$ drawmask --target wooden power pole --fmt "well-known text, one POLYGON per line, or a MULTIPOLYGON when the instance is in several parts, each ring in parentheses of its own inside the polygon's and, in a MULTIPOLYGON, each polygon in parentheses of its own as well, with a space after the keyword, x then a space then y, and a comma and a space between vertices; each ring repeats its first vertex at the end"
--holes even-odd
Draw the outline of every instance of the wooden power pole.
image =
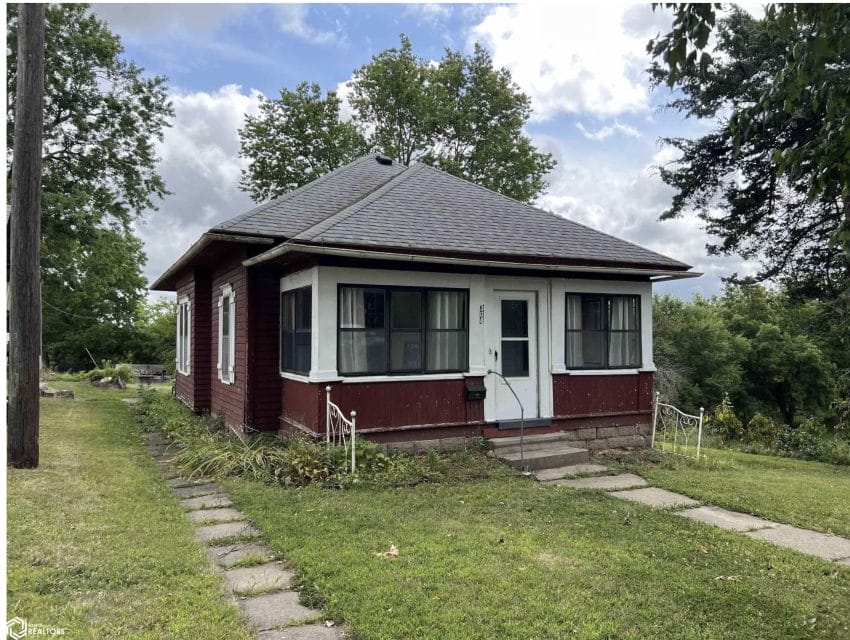
POLYGON ((45 8, 44 4, 23 3, 19 4, 17 76, 11 193, 9 305, 10 321, 8 435, 8 464, 13 467, 32 468, 39 466, 39 403, 41 319, 40 254, 41 183, 44 74, 44 32, 45 8))

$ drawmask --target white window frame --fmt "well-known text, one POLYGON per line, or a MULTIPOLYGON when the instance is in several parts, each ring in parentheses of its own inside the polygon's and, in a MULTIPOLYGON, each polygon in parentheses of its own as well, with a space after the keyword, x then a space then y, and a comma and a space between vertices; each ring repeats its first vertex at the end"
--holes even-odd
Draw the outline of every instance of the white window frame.
POLYGON ((218 349, 217 368, 219 381, 225 384, 233 384, 235 380, 236 330, 236 297, 231 285, 228 284, 221 287, 221 293, 218 299, 218 349), (229 297, 229 303, 230 307, 229 312, 229 365, 227 371, 222 370, 223 311, 223 302, 225 297, 229 297))
POLYGON ((177 329, 176 368, 178 372, 183 375, 190 375, 191 371, 191 303, 188 295, 177 299, 177 329), (185 352, 181 337, 184 331, 186 336, 185 352))

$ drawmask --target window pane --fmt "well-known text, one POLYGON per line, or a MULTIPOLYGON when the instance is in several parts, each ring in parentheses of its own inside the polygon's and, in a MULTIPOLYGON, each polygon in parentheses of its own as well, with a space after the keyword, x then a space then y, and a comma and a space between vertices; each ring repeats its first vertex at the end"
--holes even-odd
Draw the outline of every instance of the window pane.
POLYGON ((566 300, 566 328, 569 330, 582 330, 582 298, 578 295, 567 295, 566 300))
POLYGON ((528 337, 528 304, 526 300, 501 300, 502 337, 528 337))
POLYGON ((596 330, 600 331, 604 329, 603 301, 601 296, 582 296, 582 323, 581 328, 585 330, 596 330))
POLYGON ((418 331, 393 331, 391 335, 390 368, 393 371, 422 370, 421 345, 421 333, 418 331))
POLYGON ((292 367, 295 371, 304 373, 309 371, 311 367, 311 332, 297 332, 294 336, 294 360, 292 367))
POLYGON ((229 335, 224 334, 220 342, 221 354, 221 362, 222 364, 221 369, 222 379, 227 380, 229 379, 230 360, 229 335))
POLYGON ((222 299, 222 325, 221 330, 223 336, 228 336, 230 333, 230 311, 231 313, 230 297, 225 295, 222 299))
POLYGON ((468 304, 466 291, 428 291, 428 320, 427 325, 428 329, 465 329, 467 325, 466 320, 468 304))
POLYGON ((294 325, 296 329, 303 330, 311 330, 311 325, 312 308, 311 299, 311 288, 306 288, 295 291, 294 325))
POLYGON ((427 331, 427 371, 465 371, 467 367, 467 331, 427 331))
POLYGON ((421 292, 417 291, 393 291, 391 293, 392 315, 392 320, 391 327, 394 329, 419 329, 421 326, 421 309, 422 299, 421 292))
POLYGON ((566 367, 584 367, 583 351, 582 332, 578 331, 568 331, 566 334, 566 367))
POLYGON ((527 377, 529 374, 529 344, 527 340, 506 341, 502 340, 502 374, 506 377, 527 377))
POLYGON ((339 338, 339 365, 341 373, 384 373, 386 368, 385 332, 381 330, 357 330, 341 331, 339 338))
POLYGON ((281 330, 281 366, 283 371, 292 370, 294 367, 294 353, 292 348, 294 336, 294 332, 287 329, 281 330))
POLYGON ((640 345, 639 334, 636 332, 615 332, 611 332, 609 343, 609 366, 614 367, 640 366, 640 345))
POLYGON ((281 293, 281 326, 283 330, 292 330, 294 327, 294 320, 293 297, 290 292, 281 293))
POLYGON ((637 298, 633 296, 613 296, 609 298, 609 330, 634 330, 638 328, 637 298))
POLYGON ((600 331, 582 331, 582 354, 584 367, 605 367, 604 357, 605 345, 605 333, 600 331))

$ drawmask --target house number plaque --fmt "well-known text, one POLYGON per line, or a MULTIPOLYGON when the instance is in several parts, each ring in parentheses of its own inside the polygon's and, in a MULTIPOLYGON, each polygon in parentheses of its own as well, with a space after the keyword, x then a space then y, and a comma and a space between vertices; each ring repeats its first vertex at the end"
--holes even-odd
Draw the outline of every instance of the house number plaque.
POLYGON ((485 305, 481 304, 479 308, 479 324, 484 324, 485 310, 485 305))

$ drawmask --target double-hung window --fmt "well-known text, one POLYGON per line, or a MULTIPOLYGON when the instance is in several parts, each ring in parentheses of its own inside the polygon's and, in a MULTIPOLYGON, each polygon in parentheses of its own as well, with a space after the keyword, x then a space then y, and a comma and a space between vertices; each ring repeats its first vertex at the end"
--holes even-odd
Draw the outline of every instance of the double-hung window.
POLYGON ((339 287, 338 342, 338 370, 341 375, 365 375, 461 372, 468 370, 468 290, 397 287, 369 287, 344 285, 339 287))
POLYGON ((177 325, 176 364, 177 370, 180 374, 189 375, 190 371, 190 357, 191 329, 190 302, 188 297, 183 297, 178 300, 177 309, 177 325))
POLYGON ((309 286, 293 290, 282 292, 280 302, 280 371, 308 375, 311 368, 311 338, 312 304, 311 288, 309 286))
POLYGON ((221 294, 218 300, 218 370, 219 380, 228 384, 234 383, 236 311, 236 302, 235 295, 230 285, 222 287, 221 294))
POLYGON ((567 293, 566 301, 566 368, 571 369, 604 369, 641 367, 640 296, 631 295, 575 294, 567 293))

